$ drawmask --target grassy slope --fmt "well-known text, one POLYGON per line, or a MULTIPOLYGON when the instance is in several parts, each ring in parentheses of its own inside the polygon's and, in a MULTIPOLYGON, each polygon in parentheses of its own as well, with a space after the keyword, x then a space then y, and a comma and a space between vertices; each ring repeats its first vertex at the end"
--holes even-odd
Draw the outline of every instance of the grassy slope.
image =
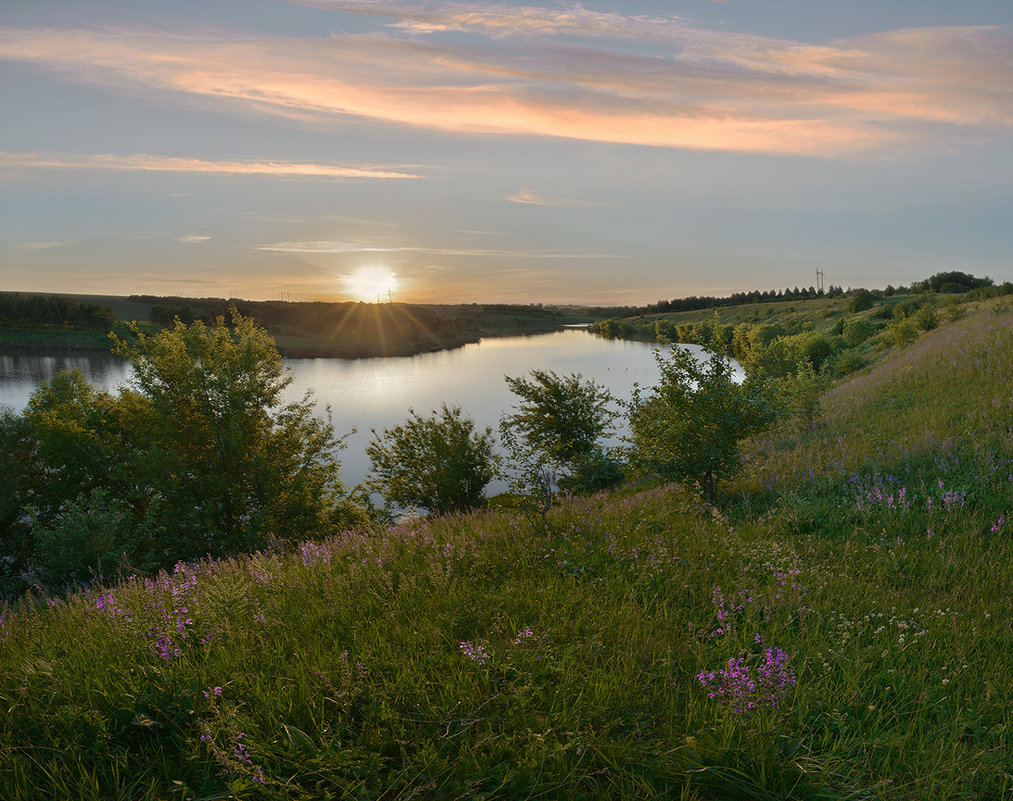
POLYGON ((269 555, 183 567, 169 576, 6 612, 0 631, 0 798, 326 798, 1000 798, 1013 796, 1009 727, 1013 721, 1012 545, 1000 517, 1013 503, 1009 454, 1013 314, 990 305, 932 333, 827 395, 825 422, 813 432, 778 431, 752 443, 750 465, 723 512, 703 505, 674 486, 564 503, 550 515, 548 532, 503 511, 426 521, 371 534, 343 535, 288 556, 269 555), (728 670, 728 660, 742 658, 755 681, 766 648, 783 649, 798 680, 779 691, 740 692, 756 709, 739 715, 727 695, 710 698, 697 675, 728 670))

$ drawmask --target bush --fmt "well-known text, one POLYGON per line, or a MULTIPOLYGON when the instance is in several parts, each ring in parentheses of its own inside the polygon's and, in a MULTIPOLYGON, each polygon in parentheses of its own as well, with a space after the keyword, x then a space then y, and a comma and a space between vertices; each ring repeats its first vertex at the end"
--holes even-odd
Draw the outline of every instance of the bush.
POLYGON ((617 486, 625 480, 623 464, 612 455, 601 449, 597 449, 575 461, 571 473, 560 478, 558 482, 561 489, 577 495, 586 495, 617 486))
POLYGON ((39 564, 43 580, 53 586, 69 581, 79 582, 94 578, 113 578, 119 565, 130 558, 135 550, 135 531, 133 518, 126 504, 103 490, 99 489, 66 504, 57 518, 49 523, 36 526, 34 532, 39 564))
POLYGON ((781 380, 780 387, 781 400, 788 415, 807 431, 814 428, 821 414, 821 397, 826 388, 827 382, 825 378, 816 373, 810 361, 803 359, 794 374, 788 376, 781 380))
POLYGON ((646 393, 637 388, 630 403, 631 461, 636 468, 665 479, 698 481, 707 495, 713 499, 718 480, 737 470, 740 462, 739 440, 762 428, 774 419, 776 412, 765 384, 750 379, 741 384, 735 381, 729 360, 714 352, 702 365, 689 350, 673 346, 667 357, 659 351, 657 355, 661 376, 659 384, 646 393))
POLYGON ((116 352, 130 360, 134 370, 133 385, 145 408, 143 438, 146 450, 136 468, 162 504, 167 548, 179 558, 253 551, 266 546, 273 539, 294 542, 364 521, 364 513, 349 501, 334 454, 343 446, 330 421, 315 416, 309 393, 299 402, 282 403, 282 395, 292 380, 268 332, 233 309, 231 326, 220 316, 212 326, 199 321, 188 325, 177 320, 174 326, 148 337, 133 324, 131 341, 116 338, 116 352))
POLYGON ((853 350, 844 350, 828 363, 828 367, 831 372, 838 376, 842 376, 860 369, 865 366, 865 362, 860 355, 853 350))
POLYGON ((485 487, 495 475, 495 460, 491 428, 479 434, 473 420, 462 416, 461 408, 442 404, 441 411, 423 419, 413 410, 405 424, 386 429, 380 436, 373 429, 374 439, 365 450, 371 461, 371 474, 367 484, 383 496, 388 503, 405 508, 421 508, 431 513, 442 514, 470 509, 483 504, 485 487))
POLYGON ((819 372, 825 361, 837 351, 834 340, 824 334, 812 333, 801 337, 800 343, 802 356, 810 362, 814 371, 819 372))
POLYGON ((938 318, 935 307, 930 302, 922 306, 914 315, 915 322, 919 328, 926 331, 934 329, 938 326, 938 318))
POLYGON ((548 511, 555 484, 576 491, 576 487, 592 487, 591 492, 608 484, 610 471, 600 453, 600 440, 610 433, 615 414, 609 407, 612 397, 608 390, 593 381, 585 381, 579 373, 562 377, 552 371, 532 370, 530 379, 505 377, 510 390, 522 400, 511 414, 505 414, 500 420, 500 437, 510 454, 514 469, 512 489, 537 503, 543 514, 548 511))
POLYGON ((960 319, 966 315, 966 307, 956 298, 949 298, 942 308, 947 318, 951 321, 955 321, 960 319))
POLYGON ((846 310, 853 313, 863 311, 871 308, 874 304, 874 296, 872 292, 866 289, 859 288, 853 291, 845 306, 846 310))
POLYGON ((911 317, 917 312, 920 307, 918 302, 913 299, 908 299, 893 305, 892 315, 895 320, 905 319, 911 317))
POLYGON ((918 330, 914 320, 908 319, 902 319, 893 325, 890 330, 891 338, 894 344, 904 345, 916 341, 918 334, 918 330))
POLYGON ((872 333, 872 325, 867 319, 859 319, 848 322, 843 328, 842 335, 849 346, 854 347, 863 343, 867 340, 872 333))

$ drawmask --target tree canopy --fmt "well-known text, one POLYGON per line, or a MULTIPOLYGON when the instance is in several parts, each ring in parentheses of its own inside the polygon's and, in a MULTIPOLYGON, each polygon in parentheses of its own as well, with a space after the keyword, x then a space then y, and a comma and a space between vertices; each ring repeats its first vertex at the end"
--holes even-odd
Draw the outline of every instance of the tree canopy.
POLYGON ((1 535, 16 547, 21 574, 51 583, 87 578, 91 573, 114 570, 119 563, 141 570, 171 565, 173 561, 256 550, 273 542, 311 538, 366 520, 363 510, 349 500, 335 456, 342 440, 335 435, 328 408, 323 417, 315 415, 310 395, 293 402, 283 395, 291 380, 270 337, 250 319, 235 313, 229 326, 222 317, 212 323, 177 324, 150 336, 133 323, 128 338, 115 337, 115 351, 130 361, 134 375, 130 385, 117 394, 90 385, 79 371, 63 372, 39 387, 22 415, 5 414, 0 421, 0 443, 33 480, 10 482, 10 495, 0 509, 1 535))
POLYGON ((373 430, 374 439, 365 450, 371 461, 371 488, 382 494, 389 503, 405 508, 421 508, 431 513, 442 514, 470 509, 482 504, 484 489, 494 476, 496 463, 491 428, 479 433, 473 420, 463 416, 461 409, 443 404, 440 411, 424 419, 411 409, 409 419, 403 424, 384 430, 382 435, 373 430))
POLYGON ((659 383, 648 391, 636 390, 630 405, 630 456, 632 464, 646 472, 666 479, 699 481, 708 496, 714 498, 717 482, 737 468, 740 460, 738 441, 772 421, 775 412, 763 385, 753 381, 736 382, 730 360, 714 351, 702 362, 687 348, 672 345, 667 354, 658 350, 657 359, 661 375, 659 383))

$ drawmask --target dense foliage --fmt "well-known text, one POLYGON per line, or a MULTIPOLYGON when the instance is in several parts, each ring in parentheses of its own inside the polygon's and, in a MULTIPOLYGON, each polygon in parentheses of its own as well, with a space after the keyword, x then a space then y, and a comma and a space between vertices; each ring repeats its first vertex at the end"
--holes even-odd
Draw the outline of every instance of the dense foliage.
POLYGON ((0 293, 0 327, 79 328, 103 331, 109 331, 117 321, 114 311, 109 305, 94 303, 81 303, 75 299, 61 296, 25 295, 13 293, 0 293))
POLYGON ((366 451, 371 463, 370 488, 381 494, 394 509, 422 509, 430 513, 443 514, 471 509, 481 505, 484 499, 484 489, 494 476, 498 460, 493 450, 492 430, 488 428, 483 432, 478 431, 473 420, 464 416, 461 409, 443 404, 440 411, 424 419, 413 410, 405 423, 385 430, 380 434, 373 430, 374 436, 366 451))
POLYGON ((340 481, 335 453, 340 443, 329 420, 314 416, 310 399, 285 403, 281 397, 290 380, 270 338, 249 319, 237 315, 229 327, 221 318, 213 325, 180 323, 149 337, 133 326, 131 339, 116 339, 116 351, 131 361, 135 377, 131 386, 116 394, 89 385, 78 371, 60 373, 40 387, 21 416, 4 414, 0 431, 5 452, 4 471, 14 473, 0 519, 8 559, 3 577, 7 593, 23 582, 41 581, 51 585, 115 573, 118 567, 147 570, 206 555, 222 555, 266 547, 271 541, 292 541, 365 520, 340 481))
POLYGON ((739 441, 775 420, 776 408, 767 386, 761 382, 735 380, 731 362, 714 350, 703 363, 688 349, 672 345, 667 354, 660 351, 656 354, 661 375, 658 385, 647 391, 637 390, 630 404, 630 454, 633 465, 643 471, 666 480, 699 482, 708 496, 714 499, 717 481, 738 469, 740 460, 739 441))
POLYGON ((537 496, 546 510, 556 485, 572 491, 591 492, 613 486, 623 479, 622 469, 614 457, 605 451, 602 440, 611 433, 616 414, 609 405, 614 400, 606 388, 577 374, 562 376, 547 370, 532 370, 529 377, 504 377, 510 389, 519 400, 513 410, 500 418, 500 437, 510 453, 514 474, 513 487, 524 495, 537 496))

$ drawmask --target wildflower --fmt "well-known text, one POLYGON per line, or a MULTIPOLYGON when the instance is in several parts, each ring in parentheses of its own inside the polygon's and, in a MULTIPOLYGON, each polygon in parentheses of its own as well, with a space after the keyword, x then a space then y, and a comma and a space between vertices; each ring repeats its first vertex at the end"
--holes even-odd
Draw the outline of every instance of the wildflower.
POLYGON ((789 656, 779 648, 768 648, 762 654, 760 664, 754 669, 742 658, 729 658, 726 667, 718 671, 702 671, 696 678, 709 691, 707 696, 740 715, 746 715, 761 706, 778 707, 785 699, 796 682, 796 676, 789 663, 789 656))
POLYGON ((484 665, 489 659, 489 655, 481 645, 474 645, 468 642, 460 642, 460 648, 464 654, 472 660, 480 665, 484 665))

